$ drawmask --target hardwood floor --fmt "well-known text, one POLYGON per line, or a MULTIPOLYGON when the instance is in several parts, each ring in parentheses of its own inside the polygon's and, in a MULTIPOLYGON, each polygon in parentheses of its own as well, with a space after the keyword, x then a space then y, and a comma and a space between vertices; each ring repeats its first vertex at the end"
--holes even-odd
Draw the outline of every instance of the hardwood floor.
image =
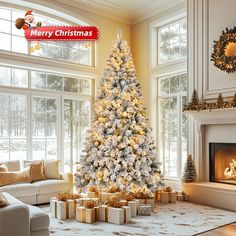
POLYGON ((211 231, 205 233, 199 234, 197 235, 202 236, 236 236, 236 221, 235 223, 221 227, 211 231))

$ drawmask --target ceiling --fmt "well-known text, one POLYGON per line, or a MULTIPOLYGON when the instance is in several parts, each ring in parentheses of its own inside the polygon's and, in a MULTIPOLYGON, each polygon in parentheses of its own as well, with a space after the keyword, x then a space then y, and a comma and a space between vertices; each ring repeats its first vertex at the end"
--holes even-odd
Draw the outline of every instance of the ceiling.
POLYGON ((91 10, 91 11, 95 9, 97 14, 105 15, 112 18, 117 19, 130 24, 133 24, 146 18, 152 17, 154 15, 160 13, 187 1, 188 0, 72 0, 81 6, 85 6, 87 10, 91 10))

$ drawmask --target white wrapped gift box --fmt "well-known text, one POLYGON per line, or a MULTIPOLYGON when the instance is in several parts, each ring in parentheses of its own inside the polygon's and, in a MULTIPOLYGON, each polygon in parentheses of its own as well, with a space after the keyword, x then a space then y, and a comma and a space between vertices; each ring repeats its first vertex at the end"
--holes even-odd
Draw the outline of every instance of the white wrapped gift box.
POLYGON ((60 220, 64 220, 66 219, 73 218, 75 215, 75 201, 70 199, 65 201, 59 201, 55 199, 53 199, 50 201, 50 205, 51 213, 52 217, 56 218, 60 220))

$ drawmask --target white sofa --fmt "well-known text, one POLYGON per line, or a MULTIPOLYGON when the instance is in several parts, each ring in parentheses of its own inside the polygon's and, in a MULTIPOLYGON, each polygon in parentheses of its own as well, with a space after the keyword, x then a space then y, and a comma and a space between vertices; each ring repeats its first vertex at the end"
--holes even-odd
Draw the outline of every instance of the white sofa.
MULTIPOLYGON (((45 203, 49 202, 51 197, 55 197, 56 193, 65 191, 72 192, 73 190, 73 175, 68 173, 69 174, 61 174, 61 179, 48 179, 31 183, 20 183, 8 185, 0 187, 0 191, 1 191, 9 193, 15 197, 19 200, 25 203, 33 205, 45 203)), ((21 162, 19 161, 9 161, 5 162, 2 162, 7 166, 9 171, 19 171, 21 168, 21 162)))
POLYGON ((34 206, 27 205, 18 200, 14 197, 7 193, 3 193, 10 205, 0 209, 0 236, 50 236, 49 227, 49 222, 50 224, 49 216, 39 208, 34 206))

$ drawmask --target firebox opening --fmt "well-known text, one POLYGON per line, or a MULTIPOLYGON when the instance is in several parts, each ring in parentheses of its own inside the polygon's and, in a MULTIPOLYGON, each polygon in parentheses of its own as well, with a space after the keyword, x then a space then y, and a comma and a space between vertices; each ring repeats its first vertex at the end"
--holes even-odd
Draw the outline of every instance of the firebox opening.
POLYGON ((210 143, 209 146, 209 156, 210 162, 209 160, 210 176, 210 181, 213 182, 217 182, 236 185, 236 143, 210 143))

